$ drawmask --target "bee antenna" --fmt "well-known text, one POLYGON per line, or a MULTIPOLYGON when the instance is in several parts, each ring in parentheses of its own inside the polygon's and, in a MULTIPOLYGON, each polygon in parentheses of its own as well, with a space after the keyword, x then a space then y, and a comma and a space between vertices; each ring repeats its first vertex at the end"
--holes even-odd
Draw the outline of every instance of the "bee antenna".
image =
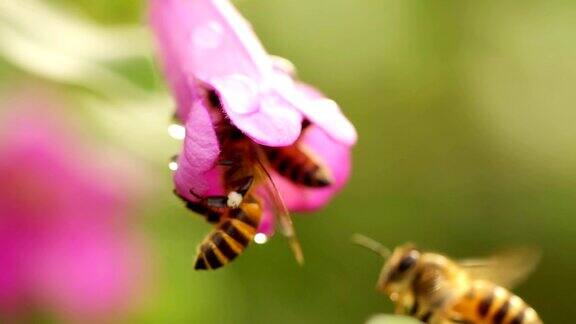
POLYGON ((376 253, 384 258, 388 258, 391 254, 391 251, 386 247, 380 243, 368 237, 361 234, 354 234, 351 238, 352 243, 366 248, 376 253))

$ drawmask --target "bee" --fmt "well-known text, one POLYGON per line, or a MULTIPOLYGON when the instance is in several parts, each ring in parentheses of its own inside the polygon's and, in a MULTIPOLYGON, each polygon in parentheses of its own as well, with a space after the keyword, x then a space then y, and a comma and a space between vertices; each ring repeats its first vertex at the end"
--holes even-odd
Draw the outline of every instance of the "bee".
MULTIPOLYGON (((291 181, 292 183, 313 188, 322 188, 331 185, 333 181, 330 173, 328 169, 317 156, 314 155, 299 139, 295 144, 285 147, 272 148, 270 147, 264 150, 268 161, 271 166, 277 173, 291 181)), ((310 124, 306 120, 303 124, 303 131, 304 133, 310 124)))
POLYGON ((422 251, 412 244, 408 244, 398 247, 392 252, 379 243, 361 235, 356 235, 352 238, 354 243, 368 248, 387 259, 381 271, 377 284, 377 290, 389 296, 394 303, 396 313, 415 317, 425 323, 441 324, 456 323, 481 324, 542 324, 541 320, 534 309, 529 306, 519 297, 510 292, 506 287, 511 287, 523 280, 534 268, 538 261, 540 253, 535 249, 528 248, 505 251, 485 259, 454 261, 440 254, 422 251))
POLYGON ((268 203, 274 211, 283 234, 288 238, 290 246, 298 263, 303 264, 303 255, 288 211, 268 170, 274 169, 300 185, 311 187, 321 187, 329 185, 331 181, 324 168, 295 144, 291 147, 275 149, 256 144, 231 123, 221 108, 217 95, 210 91, 207 96, 220 148, 218 166, 222 168, 222 181, 226 195, 204 197, 191 191, 198 201, 189 201, 179 195, 185 202, 188 209, 205 217, 208 222, 214 225, 214 229, 200 244, 195 263, 195 270, 212 270, 225 266, 239 256, 254 238, 261 221, 264 205, 268 203), (289 173, 279 171, 289 169, 289 173))

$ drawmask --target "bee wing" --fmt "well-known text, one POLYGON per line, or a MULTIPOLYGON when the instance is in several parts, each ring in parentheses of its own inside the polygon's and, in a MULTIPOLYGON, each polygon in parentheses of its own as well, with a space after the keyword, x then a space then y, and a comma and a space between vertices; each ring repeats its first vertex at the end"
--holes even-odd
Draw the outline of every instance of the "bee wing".
POLYGON ((464 259, 459 262, 460 266, 464 268, 473 279, 480 279, 490 281, 496 284, 510 289, 516 286, 526 279, 536 267, 541 258, 541 249, 534 247, 518 247, 512 248, 504 249, 487 258, 471 259, 464 259))
MULTIPOLYGON (((427 306, 434 305, 444 311, 451 305, 453 300, 458 297, 457 293, 459 285, 457 282, 451 279, 451 275, 447 274, 446 269, 440 266, 431 265, 433 266, 424 266, 420 269, 418 275, 413 279, 412 284, 415 297, 419 300, 421 308, 423 305, 426 310, 427 306)), ((413 301, 409 304, 419 313, 418 306, 413 301)))
POLYGON ((256 165, 261 178, 263 179, 262 183, 267 197, 267 202, 272 205, 282 233, 288 240, 291 249, 297 261, 301 266, 304 262, 304 259, 300 243, 296 235, 290 214, 284 203, 283 199, 279 193, 275 183, 269 173, 266 169, 261 159, 264 154, 258 149, 258 157, 256 165))

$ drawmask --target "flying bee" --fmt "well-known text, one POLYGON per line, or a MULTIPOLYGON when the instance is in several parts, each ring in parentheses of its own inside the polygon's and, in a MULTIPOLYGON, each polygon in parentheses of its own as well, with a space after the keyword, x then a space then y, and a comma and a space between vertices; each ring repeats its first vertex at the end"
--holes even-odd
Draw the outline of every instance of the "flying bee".
POLYGON ((505 251, 485 259, 454 261, 440 254, 421 251, 412 244, 408 244, 398 247, 392 252, 377 242, 361 235, 356 235, 352 238, 354 243, 368 248, 387 259, 381 271, 376 289, 389 296, 394 303, 396 314, 409 314, 425 323, 442 324, 457 323, 480 324, 542 324, 541 320, 533 308, 529 306, 519 297, 510 292, 506 287, 511 287, 523 280, 534 268, 540 257, 536 249, 521 249, 505 251))
POLYGON ((189 209, 205 217, 208 222, 214 225, 214 229, 203 241, 200 245, 195 263, 195 269, 199 270, 216 269, 226 265, 241 254, 255 236, 260 223, 265 205, 273 209, 283 234, 288 238, 290 246, 298 262, 303 264, 303 257, 300 246, 295 234, 290 216, 274 183, 268 169, 278 169, 269 157, 273 155, 291 168, 289 179, 300 185, 311 187, 322 187, 330 184, 328 173, 313 158, 309 158, 300 147, 275 149, 256 144, 231 123, 222 110, 217 95, 213 92, 208 92, 206 98, 210 102, 212 118, 220 148, 218 166, 223 168, 222 173, 225 195, 204 197, 190 192, 198 201, 189 201, 180 195, 189 209))

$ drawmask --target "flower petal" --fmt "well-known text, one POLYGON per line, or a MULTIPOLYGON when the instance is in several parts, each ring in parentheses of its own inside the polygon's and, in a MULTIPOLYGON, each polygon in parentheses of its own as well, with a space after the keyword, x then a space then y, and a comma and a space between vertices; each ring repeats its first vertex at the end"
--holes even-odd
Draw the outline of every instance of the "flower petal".
POLYGON ((187 25, 185 29, 189 34, 187 68, 197 77, 204 80, 216 77, 222 77, 237 74, 242 74, 258 82, 272 73, 272 65, 266 52, 247 21, 245 20, 228 0, 160 0, 164 2, 171 2, 187 15, 187 25))
POLYGON ((301 94, 305 96, 306 100, 295 106, 300 112, 314 124, 318 125, 321 128, 331 137, 335 140, 350 146, 354 145, 357 140, 357 134, 355 129, 351 122, 344 116, 336 102, 325 97, 321 92, 309 85, 303 83, 299 83, 295 86, 301 94))
POLYGON ((274 146, 289 145, 295 141, 300 131, 301 115, 286 102, 268 98, 262 89, 273 76, 273 63, 249 25, 228 0, 151 0, 151 20, 164 61, 165 71, 178 105, 177 115, 184 121, 192 103, 201 93, 198 88, 200 83, 207 83, 218 91, 226 112, 237 127, 260 144, 274 146))
POLYGON ((260 93, 257 85, 249 79, 238 75, 235 75, 227 78, 211 79, 209 85, 215 89, 219 96, 224 110, 234 125, 257 143, 268 146, 285 146, 294 143, 299 136, 301 131, 302 117, 301 113, 297 111, 291 103, 281 97, 271 93, 260 93))
POLYGON ((288 209, 293 212, 317 210, 327 204, 334 194, 341 190, 349 177, 351 168, 351 147, 340 142, 337 142, 319 127, 312 125, 305 130, 301 140, 303 144, 313 152, 324 162, 331 172, 333 179, 333 184, 326 188, 310 188, 296 185, 274 172, 273 177, 288 209))
POLYGON ((273 68, 269 57, 248 23, 228 0, 152 0, 150 10, 152 23, 160 46, 163 50, 164 60, 177 65, 192 75, 204 81, 211 78, 220 77, 236 74, 242 74, 258 82, 264 77, 272 73, 273 68))
POLYGON ((191 201, 195 201, 198 199, 190 194, 190 190, 199 195, 205 195, 219 180, 219 176, 218 172, 209 172, 216 164, 220 152, 218 141, 208 110, 203 101, 197 100, 186 118, 186 134, 183 151, 177 159, 178 167, 174 175, 174 181, 177 193, 191 201))
POLYGON ((164 72, 177 103, 177 114, 180 120, 184 120, 189 111, 192 106, 194 96, 193 92, 195 88, 190 86, 190 78, 182 67, 188 56, 188 29, 190 24, 186 14, 188 9, 183 9, 189 7, 189 3, 181 1, 169 0, 152 0, 150 3, 150 22, 156 37, 157 47, 163 62, 164 72))

